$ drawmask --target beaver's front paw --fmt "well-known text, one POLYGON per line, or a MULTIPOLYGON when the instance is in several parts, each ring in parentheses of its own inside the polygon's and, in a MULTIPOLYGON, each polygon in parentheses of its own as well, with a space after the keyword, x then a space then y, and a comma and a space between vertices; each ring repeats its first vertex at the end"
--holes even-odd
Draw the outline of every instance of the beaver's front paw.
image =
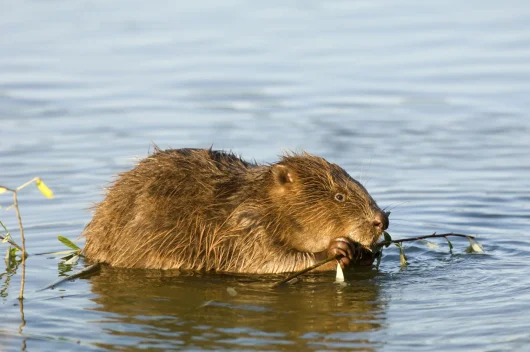
POLYGON ((358 244, 354 242, 351 239, 344 237, 333 238, 330 243, 327 250, 328 257, 334 256, 338 256, 337 259, 343 269, 347 267, 353 263, 354 258, 354 254, 357 250, 358 244))

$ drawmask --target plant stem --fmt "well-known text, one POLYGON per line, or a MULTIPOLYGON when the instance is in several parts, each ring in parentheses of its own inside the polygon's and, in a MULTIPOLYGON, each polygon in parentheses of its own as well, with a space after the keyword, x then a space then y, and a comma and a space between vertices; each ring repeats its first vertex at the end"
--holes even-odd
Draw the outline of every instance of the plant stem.
POLYGON ((52 288, 54 288, 61 283, 67 281, 69 281, 87 274, 92 273, 100 269, 101 267, 100 263, 96 263, 96 264, 91 265, 80 271, 76 272, 71 275, 60 279, 45 287, 38 290, 37 291, 37 292, 52 288))
MULTIPOLYGON (((376 247, 378 248, 394 243, 398 243, 421 240, 431 238, 445 238, 449 236, 461 237, 474 239, 474 236, 467 235, 454 233, 438 234, 434 233, 434 234, 424 236, 387 241, 377 243, 376 247)), ((292 274, 284 279, 280 281, 275 283, 272 287, 274 288, 286 283, 291 280, 301 275, 318 267, 327 263, 332 260, 336 259, 340 256, 332 256, 314 264, 306 268, 292 274)))
MULTIPOLYGON (((18 330, 18 334, 22 334, 23 329, 26 324, 26 322, 24 312, 24 305, 23 300, 20 300, 20 311, 21 323, 19 326, 18 330)), ((25 341, 24 342, 25 344, 25 341)))
POLYGON ((377 243, 377 248, 394 243, 399 243, 426 239, 433 238, 444 238, 450 236, 469 238, 474 239, 475 237, 473 236, 453 233, 439 234, 434 233, 434 234, 423 236, 411 238, 401 239, 389 241, 385 241, 377 243))
POLYGON ((28 181, 22 185, 16 188, 16 190, 11 190, 11 191, 15 192, 20 190, 26 187, 32 183, 38 181, 39 179, 39 177, 34 177, 34 178, 28 181))
POLYGON ((20 212, 18 205, 17 191, 16 190, 13 192, 14 206, 19 226, 20 233, 22 246, 22 274, 20 291, 19 296, 19 301, 23 299, 24 288, 25 284, 25 260, 26 256, 25 243, 24 229, 22 223, 20 212))
POLYGON ((331 256, 308 267, 292 274, 286 278, 276 283, 272 286, 274 288, 286 283, 291 280, 305 273, 325 264, 337 258, 339 256, 337 255, 335 256, 331 256))
POLYGON ((25 282, 25 261, 27 254, 25 248, 25 241, 24 230, 18 204, 17 192, 22 189, 35 182, 40 183, 40 177, 35 177, 15 189, 8 188, 0 185, 0 187, 4 189, 13 193, 13 197, 14 201, 13 206, 15 209, 20 231, 22 246, 21 248, 16 244, 9 241, 15 247, 22 251, 22 274, 20 291, 18 299, 22 302, 23 297, 25 282))
MULTIPOLYGON (((22 252, 22 248, 17 244, 10 238, 9 237, 8 243, 18 249, 22 252)), ((6 234, 9 234, 9 232, 3 223, 0 220, 0 225, 3 227, 6 232, 6 234)), ((4 236, 0 235, 0 240, 4 240, 5 238, 4 236)))
MULTIPOLYGON (((17 244, 11 240, 6 241, 11 245, 16 248, 22 252, 23 252, 22 248, 17 244)), ((6 238, 1 235, 0 236, 0 240, 4 240, 6 238)))

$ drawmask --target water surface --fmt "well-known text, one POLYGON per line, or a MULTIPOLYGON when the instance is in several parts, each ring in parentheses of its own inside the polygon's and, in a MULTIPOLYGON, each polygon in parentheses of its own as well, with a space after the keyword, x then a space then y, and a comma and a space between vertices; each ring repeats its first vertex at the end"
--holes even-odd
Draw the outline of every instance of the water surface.
MULTIPOLYGON (((136 159, 147 156, 152 141, 163 147, 210 147, 229 149, 260 162, 273 162, 283 150, 304 149, 338 164, 363 183, 381 206, 392 208, 390 231, 395 238, 449 232, 477 235, 487 254, 466 255, 467 241, 455 239, 452 255, 442 240, 437 250, 418 243, 405 245, 410 265, 400 269, 397 248, 386 249, 380 268, 349 272, 346 286, 333 283, 333 273, 308 276, 294 285, 271 290, 273 278, 104 268, 100 274, 40 292, 36 290, 85 265, 81 262, 71 268, 52 256, 29 256, 24 307, 17 300, 21 269, 0 267, 0 350, 135 350, 208 349, 269 350, 468 351, 529 350, 530 342, 529 224, 530 220, 530 7, 527 1, 407 2, 370 1, 286 2, 201 1, 164 3, 133 1, 71 1, 38 2, 26 1, 0 3, 0 184, 15 187, 38 174, 57 194, 53 200, 44 199, 34 187, 19 194, 29 254, 62 250, 57 234, 76 239, 91 216, 88 208, 103 197, 102 188, 119 172, 132 168, 136 159)), ((4 212, 12 200, 6 195, 0 195, 0 220, 17 235, 14 211, 4 212)))

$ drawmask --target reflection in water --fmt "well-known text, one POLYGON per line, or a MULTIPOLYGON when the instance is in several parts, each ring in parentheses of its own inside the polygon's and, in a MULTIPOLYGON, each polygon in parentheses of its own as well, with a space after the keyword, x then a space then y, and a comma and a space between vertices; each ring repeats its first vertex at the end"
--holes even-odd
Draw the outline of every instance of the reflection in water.
MULTIPOLYGON (((19 299, 20 317, 21 322, 18 328, 18 334, 21 335, 23 334, 23 328, 25 327, 26 323, 24 311, 24 301, 23 299, 19 299)), ((26 338, 23 338, 22 340, 22 344, 21 351, 26 351, 26 338)))
POLYGON ((17 272, 20 262, 17 261, 13 259, 11 262, 7 263, 5 272, 0 273, 0 297, 5 301, 8 296, 8 292, 10 285, 11 279, 17 272))
POLYGON ((283 345, 335 347, 372 349, 373 344, 367 334, 380 328, 384 317, 384 305, 380 302, 374 271, 365 271, 348 278, 349 285, 329 284, 333 279, 333 274, 323 274, 307 277, 305 281, 278 289, 271 289, 270 284, 280 277, 258 277, 189 273, 180 273, 176 271, 152 271, 119 269, 104 266, 100 273, 90 278, 92 292, 97 295, 93 300, 99 305, 94 309, 105 313, 106 318, 92 323, 97 324, 108 334, 98 346, 113 349, 121 349, 125 344, 129 348, 174 348, 181 345, 217 349, 250 346, 268 348, 278 348, 283 345))

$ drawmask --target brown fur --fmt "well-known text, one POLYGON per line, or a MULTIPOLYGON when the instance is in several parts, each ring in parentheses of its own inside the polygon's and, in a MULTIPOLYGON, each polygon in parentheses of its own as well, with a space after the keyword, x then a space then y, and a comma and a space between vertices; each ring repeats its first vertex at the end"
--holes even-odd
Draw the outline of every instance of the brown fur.
POLYGON ((323 159, 306 153, 284 155, 278 163, 267 165, 249 163, 232 154, 220 151, 198 149, 156 150, 152 155, 140 161, 135 168, 122 174, 110 188, 105 199, 97 205, 93 219, 86 227, 83 234, 86 238, 85 254, 88 259, 98 262, 105 262, 118 267, 170 269, 213 270, 226 272, 269 273, 289 272, 299 270, 314 263, 316 253, 325 251, 332 239, 345 236, 365 247, 371 247, 381 234, 381 229, 373 226, 373 217, 382 212, 362 185, 350 177, 342 168, 323 159), (336 199, 337 192, 343 194, 345 198, 342 202, 336 199))

